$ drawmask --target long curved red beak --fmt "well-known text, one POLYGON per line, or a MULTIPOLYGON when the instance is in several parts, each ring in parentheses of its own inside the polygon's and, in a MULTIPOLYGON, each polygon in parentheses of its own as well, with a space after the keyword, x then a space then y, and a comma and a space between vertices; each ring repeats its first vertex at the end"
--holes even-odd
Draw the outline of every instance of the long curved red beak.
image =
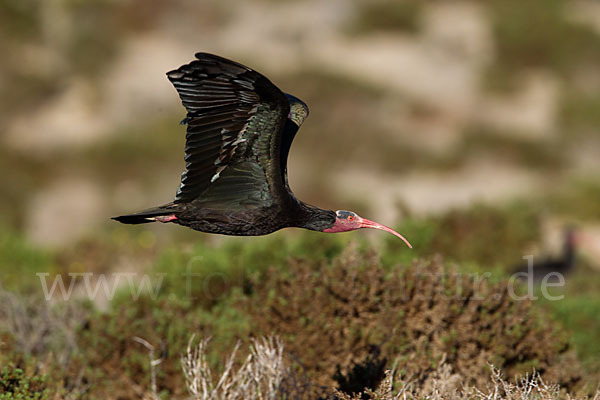
POLYGON ((370 228, 382 230, 390 233, 398 237, 404 241, 408 247, 412 249, 412 245, 410 244, 406 238, 405 238, 400 234, 392 229, 388 227, 367 219, 365 218, 361 218, 360 224, 360 228, 370 228))

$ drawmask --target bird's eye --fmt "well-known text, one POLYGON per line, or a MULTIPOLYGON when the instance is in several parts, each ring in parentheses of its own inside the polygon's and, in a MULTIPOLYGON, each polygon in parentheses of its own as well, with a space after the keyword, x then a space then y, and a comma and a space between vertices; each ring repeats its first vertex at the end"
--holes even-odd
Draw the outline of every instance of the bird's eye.
POLYGON ((354 216, 350 215, 349 217, 348 215, 348 220, 352 221, 354 218, 354 216))

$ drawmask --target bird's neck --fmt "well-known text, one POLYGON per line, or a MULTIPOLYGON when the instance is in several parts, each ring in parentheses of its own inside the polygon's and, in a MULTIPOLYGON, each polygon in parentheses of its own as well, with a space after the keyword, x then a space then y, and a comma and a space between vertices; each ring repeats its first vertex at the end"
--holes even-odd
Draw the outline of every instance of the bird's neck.
POLYGON ((303 202, 298 200, 298 209, 296 210, 295 217, 294 226, 316 231, 322 231, 333 226, 336 219, 335 211, 322 209, 303 202))
POLYGON ((564 246, 563 253, 563 261, 565 265, 569 267, 573 264, 575 257, 575 247, 572 240, 567 240, 564 246))

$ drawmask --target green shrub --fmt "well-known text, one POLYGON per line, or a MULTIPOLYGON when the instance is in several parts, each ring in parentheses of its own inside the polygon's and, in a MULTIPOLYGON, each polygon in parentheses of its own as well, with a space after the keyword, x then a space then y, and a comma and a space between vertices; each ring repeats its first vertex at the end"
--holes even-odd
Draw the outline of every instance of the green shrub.
MULTIPOLYGON (((250 316, 252 334, 259 335, 269 332, 279 335, 286 344, 286 349, 315 383, 327 387, 348 381, 350 376, 369 376, 378 371, 383 379, 382 362, 398 359, 398 371, 419 380, 425 379, 443 359, 464 377, 465 383, 484 385, 488 377, 487 366, 490 361, 510 375, 524 373, 534 367, 544 376, 570 388, 580 380, 581 370, 564 336, 527 302, 511 300, 504 283, 494 284, 443 266, 439 261, 426 262, 418 261, 409 267, 383 268, 376 259, 351 253, 338 258, 331 264, 293 261, 288 272, 272 271, 263 281, 255 283, 254 293, 239 303, 238 307, 250 316), (361 374, 353 373, 357 365, 361 366, 361 374), (363 368, 370 365, 369 374, 363 368)), ((354 385, 362 383, 352 379, 354 385)))
MULTIPOLYGON (((400 266, 408 260, 442 252, 463 263, 508 260, 510 255, 485 251, 484 243, 496 243, 499 248, 512 248, 534 239, 538 233, 536 214, 529 208, 516 205, 500 209, 481 207, 425 220, 407 219, 400 230, 415 244, 415 251, 408 250, 395 238, 386 236, 381 263, 361 241, 340 255, 353 238, 361 238, 361 234, 329 235, 307 232, 287 236, 277 235, 243 240, 233 239, 216 246, 201 242, 190 248, 182 246, 162 252, 148 273, 156 286, 155 274, 165 274, 156 298, 147 294, 133 300, 128 287, 121 288, 105 312, 93 311, 80 322, 75 335, 77 351, 65 367, 47 360, 59 389, 68 386, 62 381, 81 372, 89 398, 121 397, 129 398, 142 396, 150 387, 150 361, 147 349, 134 339, 141 336, 155 347, 154 357, 163 359, 157 369, 157 390, 162 398, 183 398, 186 392, 179 359, 186 350, 191 334, 213 337, 207 359, 211 367, 218 371, 225 353, 239 340, 246 342, 252 337, 278 334, 284 342, 296 376, 309 382, 313 395, 323 395, 322 387, 336 386, 347 391, 376 388, 385 370, 397 359, 397 373, 425 381, 443 359, 468 382, 482 384, 488 376, 484 371, 489 360, 510 375, 525 372, 534 367, 545 377, 573 389, 581 376, 579 365, 563 335, 528 303, 511 301, 502 283, 481 282, 436 260, 428 263, 418 259, 409 267, 400 266), (183 275, 188 272, 198 274, 188 285, 183 275), (442 232, 458 241, 443 238, 442 232)), ((1 364, 27 359, 11 332, 0 341, 14 344, 0 359, 1 364)), ((141 239, 134 234, 101 245, 134 247, 141 239)), ((52 343, 32 355, 45 360, 49 354, 59 354, 52 343)))
POLYGON ((50 390, 46 387, 47 383, 47 375, 38 376, 37 374, 26 374, 24 370, 13 366, 4 366, 0 371, 0 400, 45 400, 50 399, 50 390))
POLYGON ((191 333, 214 337, 208 357, 210 365, 218 369, 222 361, 222 353, 238 340, 248 340, 252 335, 249 316, 243 311, 231 305, 246 292, 250 293, 252 280, 261 280, 272 266, 285 269, 285 260, 292 254, 310 259, 330 259, 340 252, 346 239, 332 236, 330 240, 324 240, 317 234, 307 232, 286 241, 281 235, 243 240, 232 239, 217 247, 198 242, 190 252, 172 248, 161 253, 149 274, 164 274, 157 298, 145 294, 135 301, 126 287, 117 293, 107 312, 94 312, 79 333, 78 343, 85 359, 86 377, 91 384, 90 391, 96 396, 118 395, 127 398, 135 396, 134 381, 138 387, 148 388, 150 384, 148 350, 135 341, 133 337, 141 337, 156 347, 156 356, 164 358, 158 369, 158 390, 172 397, 182 397, 186 392, 178 357, 185 352, 191 333), (185 275, 189 273, 196 274, 187 282, 185 275))
POLYGON ((13 291, 18 291, 29 294, 40 291, 40 279, 35 273, 46 273, 53 274, 58 271, 54 256, 51 252, 38 248, 27 241, 22 235, 9 232, 0 232, 0 288, 13 291))

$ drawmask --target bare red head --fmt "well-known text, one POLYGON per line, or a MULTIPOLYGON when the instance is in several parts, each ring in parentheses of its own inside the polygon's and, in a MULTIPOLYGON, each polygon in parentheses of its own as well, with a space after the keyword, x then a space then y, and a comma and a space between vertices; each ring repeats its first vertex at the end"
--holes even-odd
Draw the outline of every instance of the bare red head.
POLYGON ((354 212, 342 210, 338 210, 336 213, 336 219, 333 226, 322 231, 329 233, 344 232, 364 228, 370 228, 379 229, 390 233, 400 238, 407 244, 410 249, 412 246, 402 235, 388 227, 359 216, 354 212))

